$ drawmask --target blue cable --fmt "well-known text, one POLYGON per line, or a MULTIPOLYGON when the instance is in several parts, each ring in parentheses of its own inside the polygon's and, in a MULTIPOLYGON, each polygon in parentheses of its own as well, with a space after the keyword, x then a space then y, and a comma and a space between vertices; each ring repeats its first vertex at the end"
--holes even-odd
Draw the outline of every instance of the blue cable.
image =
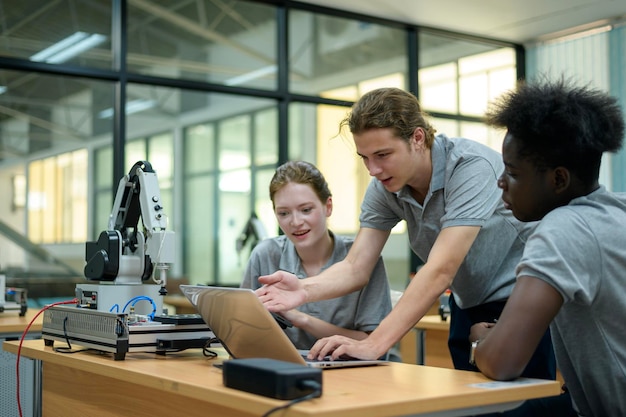
POLYGON ((123 313, 125 312, 127 307, 132 303, 132 307, 133 306, 138 302, 143 300, 148 301, 150 301, 153 307, 153 310, 151 314, 148 314, 148 317, 153 321, 157 308, 156 304, 152 298, 145 296, 136 296, 129 300, 126 304, 122 310, 122 314, 123 313))

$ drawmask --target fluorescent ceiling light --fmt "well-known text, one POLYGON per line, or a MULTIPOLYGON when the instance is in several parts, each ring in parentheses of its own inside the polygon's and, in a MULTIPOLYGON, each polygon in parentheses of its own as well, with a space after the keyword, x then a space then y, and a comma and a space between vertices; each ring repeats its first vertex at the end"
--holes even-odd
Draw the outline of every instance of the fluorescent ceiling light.
POLYGON ((275 65, 271 65, 235 77, 225 80, 224 84, 228 86, 233 86, 243 84, 247 82, 276 72, 277 68, 275 65))
POLYGON ((57 64, 62 63, 104 42, 108 38, 100 34, 90 34, 79 31, 68 37, 35 54, 29 58, 33 61, 45 62, 57 64))
POLYGON ((131 114, 135 113, 155 107, 155 100, 140 99, 127 102, 126 107, 126 114, 131 114))
MULTIPOLYGON (((127 115, 143 111, 154 107, 156 103, 154 100, 142 99, 138 99, 126 103, 125 109, 127 115)), ((98 117, 101 119, 111 118, 114 112, 112 108, 108 108, 98 113, 98 117)))
POLYGON ((0 84, 0 94, 2 94, 6 92, 7 88, 6 86, 1 86, 0 84))

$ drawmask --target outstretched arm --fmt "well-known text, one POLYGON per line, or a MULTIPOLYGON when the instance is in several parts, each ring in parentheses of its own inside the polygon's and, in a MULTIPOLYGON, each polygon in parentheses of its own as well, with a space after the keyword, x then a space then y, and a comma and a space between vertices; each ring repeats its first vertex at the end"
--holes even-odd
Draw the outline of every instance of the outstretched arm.
POLYGON ((468 226, 458 226, 442 229, 430 253, 428 260, 415 275, 397 304, 390 313, 372 333, 364 341, 356 341, 338 336, 321 339, 311 348, 311 356, 320 358, 332 353, 332 358, 338 358, 344 355, 364 359, 374 359, 383 355, 397 342, 422 318, 437 299, 450 285, 457 271, 478 234, 480 227, 468 226))
POLYGON ((361 228, 354 241, 346 258, 316 276, 300 280, 292 274, 282 271, 278 271, 273 274, 259 277, 259 282, 265 285, 255 291, 268 310, 276 312, 290 310, 304 303, 339 297, 359 289, 366 285, 391 231, 386 231, 368 228, 361 228))
POLYGON ((561 295, 556 289, 540 279, 528 276, 518 277, 514 288, 497 323, 493 326, 489 327, 480 322, 472 327, 470 341, 480 340, 475 352, 476 365, 484 375, 497 380, 509 380, 520 376, 551 322, 557 314, 563 303, 563 299, 561 295))

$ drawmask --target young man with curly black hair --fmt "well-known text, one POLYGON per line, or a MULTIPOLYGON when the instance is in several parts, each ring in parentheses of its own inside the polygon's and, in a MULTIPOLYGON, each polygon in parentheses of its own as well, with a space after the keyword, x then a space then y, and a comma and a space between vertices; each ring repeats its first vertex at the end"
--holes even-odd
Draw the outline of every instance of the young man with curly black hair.
POLYGON ((626 345, 624 321, 626 311, 626 194, 610 192, 598 182, 603 152, 616 152, 621 148, 624 135, 624 117, 617 100, 604 92, 587 87, 577 87, 562 78, 561 80, 521 84, 517 90, 503 96, 487 114, 488 124, 507 128, 502 153, 505 169, 498 181, 506 207, 522 222, 540 221, 527 241, 522 258, 516 269, 517 281, 497 323, 481 323, 473 325, 470 336, 475 363, 484 374, 494 379, 509 380, 520 375, 546 329, 550 329, 558 365, 577 413, 581 416, 626 416, 626 345))

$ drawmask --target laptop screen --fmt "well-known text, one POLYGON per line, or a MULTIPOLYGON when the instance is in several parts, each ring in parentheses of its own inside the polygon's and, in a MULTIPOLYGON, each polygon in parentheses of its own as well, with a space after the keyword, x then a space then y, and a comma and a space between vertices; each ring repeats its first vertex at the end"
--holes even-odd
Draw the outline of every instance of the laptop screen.
POLYGON ((276 321, 251 289, 185 285, 180 285, 181 290, 196 308, 201 316, 228 352, 234 358, 268 358, 301 364, 305 363, 303 358, 276 321))

